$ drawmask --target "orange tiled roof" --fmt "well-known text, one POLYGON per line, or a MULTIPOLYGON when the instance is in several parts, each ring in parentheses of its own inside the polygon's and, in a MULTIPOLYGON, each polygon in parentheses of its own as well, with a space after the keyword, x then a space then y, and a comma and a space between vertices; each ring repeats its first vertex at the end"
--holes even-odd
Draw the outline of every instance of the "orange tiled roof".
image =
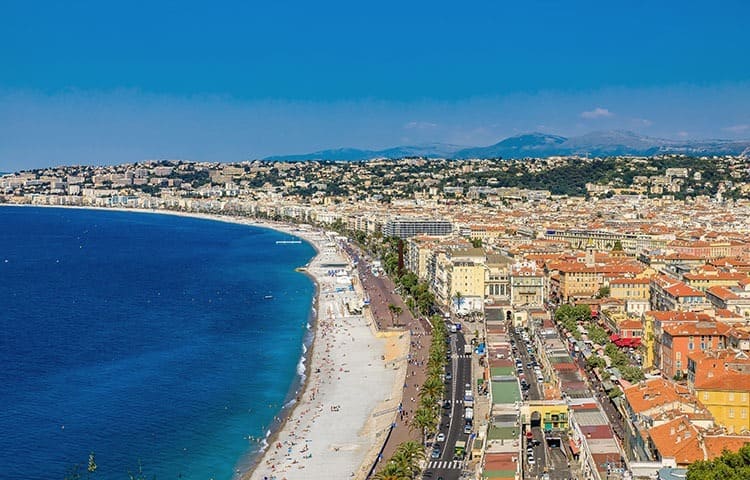
POLYGON ((671 321, 693 322, 702 321, 712 321, 712 318, 708 314, 689 311, 648 311, 644 314, 650 316, 656 320, 664 322, 671 321))
POLYGON ((636 413, 643 413, 658 407, 672 403, 679 402, 681 398, 667 380, 660 378, 656 378, 640 382, 625 389, 624 394, 632 410, 636 413))
POLYGON ((682 276, 690 281, 713 280, 725 280, 732 281, 730 280, 740 281, 748 276, 739 272, 723 272, 719 271, 709 272, 707 268, 705 268, 703 273, 686 273, 682 276))
POLYGON ((719 436, 708 436, 704 437, 704 443, 706 450, 708 459, 710 460, 721 456, 724 450, 735 452, 739 451, 742 447, 750 442, 750 436, 738 435, 721 435, 719 436))
POLYGON ((721 391, 744 392, 750 392, 750 374, 741 373, 730 369, 723 369, 723 371, 718 372, 712 376, 706 375, 700 375, 696 376, 694 385, 696 389, 701 390, 721 391))
POLYGON ((726 335, 729 331, 731 327, 723 322, 679 322, 666 324, 662 327, 663 331, 673 337, 678 336, 716 335, 726 335))
POLYGON ((643 325, 641 321, 637 320, 626 320, 619 323, 618 326, 619 329, 636 329, 643 328, 643 325))
POLYGON ((648 431, 652 441, 662 457, 674 458, 678 465, 683 465, 692 463, 696 461, 704 459, 704 455, 698 436, 698 429, 690 423, 686 416, 682 416, 671 421, 650 429, 648 431))
POLYGON ((646 285, 650 284, 650 278, 618 278, 610 281, 610 285, 630 284, 641 285, 646 285))
POLYGON ((707 289, 707 293, 708 292, 722 300, 740 299, 740 297, 732 292, 729 288, 722 286, 714 286, 707 289))
POLYGON ((674 297, 701 297, 705 296, 702 292, 687 285, 683 283, 679 282, 665 288, 664 289, 665 291, 674 297))

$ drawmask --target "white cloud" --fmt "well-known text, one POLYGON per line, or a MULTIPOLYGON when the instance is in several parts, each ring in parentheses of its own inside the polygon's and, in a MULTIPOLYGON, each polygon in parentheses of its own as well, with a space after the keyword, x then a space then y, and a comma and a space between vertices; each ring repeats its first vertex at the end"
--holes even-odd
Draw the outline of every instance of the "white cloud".
POLYGON ((430 122, 424 121, 412 121, 404 124, 404 129, 415 129, 419 130, 430 129, 434 128, 438 126, 438 124, 430 122))
POLYGON ((580 117, 586 119, 591 119, 606 118, 614 116, 614 113, 610 112, 607 108, 597 107, 592 110, 581 112, 580 117))
POLYGON ((733 133, 741 133, 750 132, 750 124, 737 124, 739 125, 735 125, 728 127, 724 128, 724 130, 733 133))
POLYGON ((634 118, 633 121, 636 125, 643 127, 649 127, 653 125, 653 121, 652 121, 648 119, 638 118, 634 118))

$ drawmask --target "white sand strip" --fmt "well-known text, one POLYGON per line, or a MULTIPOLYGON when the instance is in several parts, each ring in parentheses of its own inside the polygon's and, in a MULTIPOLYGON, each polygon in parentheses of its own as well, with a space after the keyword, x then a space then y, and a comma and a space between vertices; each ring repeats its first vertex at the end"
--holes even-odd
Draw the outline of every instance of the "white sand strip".
POLYGON ((336 277, 328 273, 335 268, 324 265, 345 263, 344 259, 335 249, 298 232, 293 232, 317 243, 320 253, 307 268, 318 284, 318 318, 308 380, 301 400, 250 476, 254 480, 271 479, 329 479, 362 478, 367 469, 363 462, 373 454, 373 446, 381 445, 384 439, 383 431, 391 422, 395 414, 387 413, 374 418, 372 413, 398 405, 400 398, 392 399, 394 386, 401 371, 385 367, 386 343, 404 343, 404 339, 379 339, 374 336, 366 319, 361 315, 350 315, 345 307, 347 303, 354 307, 361 305, 361 297, 337 281, 336 277))

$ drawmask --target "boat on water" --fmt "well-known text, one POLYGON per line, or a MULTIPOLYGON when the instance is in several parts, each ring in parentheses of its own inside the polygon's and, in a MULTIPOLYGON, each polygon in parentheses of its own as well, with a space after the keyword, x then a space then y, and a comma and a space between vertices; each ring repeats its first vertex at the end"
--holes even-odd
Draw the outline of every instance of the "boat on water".
POLYGON ((271 295, 266 295, 265 294, 264 299, 273 299, 273 296, 271 295))
POLYGON ((302 243, 301 240, 278 240, 274 243, 279 244, 300 244, 302 243))

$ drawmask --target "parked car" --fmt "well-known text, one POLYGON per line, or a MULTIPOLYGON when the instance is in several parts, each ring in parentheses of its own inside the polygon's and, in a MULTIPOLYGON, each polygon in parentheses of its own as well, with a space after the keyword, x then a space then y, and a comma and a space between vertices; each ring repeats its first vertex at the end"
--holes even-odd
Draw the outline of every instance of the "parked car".
POLYGON ((445 435, 443 432, 439 432, 436 438, 437 443, 438 442, 444 442, 445 440, 445 435))

